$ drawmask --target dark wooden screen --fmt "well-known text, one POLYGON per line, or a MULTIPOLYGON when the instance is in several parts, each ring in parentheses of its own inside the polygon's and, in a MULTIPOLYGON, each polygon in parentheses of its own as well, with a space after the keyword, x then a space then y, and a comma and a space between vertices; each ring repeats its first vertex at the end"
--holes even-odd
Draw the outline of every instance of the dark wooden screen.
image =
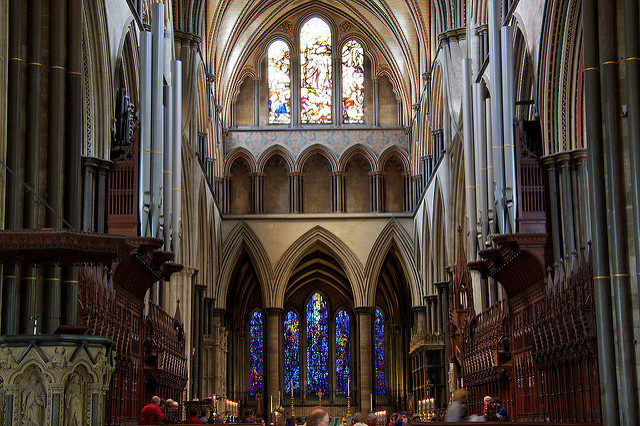
POLYGON ((126 152, 117 158, 113 160, 113 165, 108 174, 107 183, 107 232, 113 234, 132 236, 136 236, 138 227, 138 160, 137 135, 134 141, 126 152))
POLYGON ((517 208, 517 233, 546 233, 546 207, 544 174, 540 159, 540 153, 536 152, 537 148, 540 144, 536 136, 539 132, 539 124, 535 122, 520 122, 514 121, 514 139, 516 162, 517 208), (526 134, 521 126, 526 127, 526 134))

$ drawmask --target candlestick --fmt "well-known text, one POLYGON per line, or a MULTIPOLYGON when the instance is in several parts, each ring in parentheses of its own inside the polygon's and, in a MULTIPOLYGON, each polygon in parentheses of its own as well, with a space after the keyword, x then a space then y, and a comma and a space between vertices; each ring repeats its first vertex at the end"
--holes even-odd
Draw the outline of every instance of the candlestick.
POLYGON ((351 406, 350 399, 350 395, 347 395, 347 416, 348 418, 351 417, 351 410, 350 412, 351 406))

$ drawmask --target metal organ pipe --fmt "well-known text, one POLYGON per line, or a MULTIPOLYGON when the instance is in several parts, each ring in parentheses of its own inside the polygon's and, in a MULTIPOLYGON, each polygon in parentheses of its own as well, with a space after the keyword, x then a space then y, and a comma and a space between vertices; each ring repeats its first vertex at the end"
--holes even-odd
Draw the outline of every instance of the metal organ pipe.
POLYGON ((504 132, 504 149, 502 154, 504 163, 504 195, 505 199, 504 203, 507 215, 507 222, 503 232, 510 233, 516 233, 516 223, 517 201, 515 159, 514 134, 515 103, 514 86, 513 41, 513 27, 509 26, 503 26, 501 32, 501 38, 500 38, 502 50, 501 54, 502 76, 502 108, 504 132))
POLYGON ((172 216, 172 248, 177 262, 179 262, 181 254, 180 248, 181 234, 181 203, 182 199, 181 194, 182 148, 182 65, 181 61, 174 61, 172 70, 173 86, 173 123, 174 127, 173 136, 173 155, 172 192, 172 207, 173 211, 172 216))
POLYGON ((174 111, 172 98, 173 92, 172 87, 164 85, 164 129, 163 148, 162 193, 162 225, 165 250, 170 250, 171 246, 171 234, 172 224, 171 220, 172 212, 172 198, 171 196, 173 183, 172 180, 173 161, 172 154, 174 141, 173 138, 173 115, 174 111))
POLYGON ((490 0, 488 7, 488 26, 490 50, 490 55, 489 62, 491 81, 491 109, 492 137, 487 140, 492 141, 493 172, 495 181, 494 195, 495 205, 493 206, 496 223, 496 232, 501 233, 505 233, 504 212, 504 175, 503 162, 504 140, 503 124, 502 101, 502 81, 501 58, 500 28, 501 20, 500 6, 501 2, 497 0, 490 0))
POLYGON ((152 33, 152 76, 151 105, 151 199, 150 210, 151 216, 151 236, 158 236, 162 196, 163 136, 163 75, 164 53, 164 4, 156 3, 151 5, 152 19, 151 25, 152 33))
MULTIPOLYGON (((468 220, 469 232, 474 236, 476 225, 476 188, 477 188, 474 169, 475 165, 473 135, 473 103, 471 76, 471 59, 467 58, 462 58, 463 110, 463 127, 464 147, 466 211, 468 220)), ((475 260, 476 256, 476 247, 475 238, 469 242, 468 252, 469 258, 475 260)))
POLYGON ((140 220, 140 236, 150 236, 151 192, 150 184, 151 174, 151 122, 152 52, 152 35, 150 31, 140 31, 140 80, 139 84, 140 134, 139 173, 139 203, 138 207, 140 220))

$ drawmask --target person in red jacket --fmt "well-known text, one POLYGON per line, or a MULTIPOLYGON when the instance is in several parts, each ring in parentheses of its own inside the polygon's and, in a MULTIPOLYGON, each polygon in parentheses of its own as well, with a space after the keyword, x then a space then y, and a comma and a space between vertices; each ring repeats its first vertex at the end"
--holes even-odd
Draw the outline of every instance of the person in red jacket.
POLYGON ((161 423, 165 421, 165 416, 159 406, 160 406, 162 401, 158 396, 154 396, 149 404, 144 407, 141 412, 140 425, 156 425, 161 423))

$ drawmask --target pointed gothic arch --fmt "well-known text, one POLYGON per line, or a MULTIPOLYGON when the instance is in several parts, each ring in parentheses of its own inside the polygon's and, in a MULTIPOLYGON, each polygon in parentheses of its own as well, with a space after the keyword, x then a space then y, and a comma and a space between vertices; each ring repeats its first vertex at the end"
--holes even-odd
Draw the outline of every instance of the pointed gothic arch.
POLYGON ((274 269, 274 284, 271 302, 272 306, 281 307, 285 297, 284 293, 290 276, 293 270, 303 257, 318 245, 323 246, 335 259, 343 269, 348 279, 353 294, 355 306, 363 306, 365 300, 362 290, 363 269, 361 263, 351 249, 338 237, 321 226, 316 226, 308 231, 291 244, 278 261, 274 269))
POLYGON ((216 307, 222 309, 226 309, 227 296, 234 268, 242 255, 246 251, 253 264, 263 296, 263 306, 270 306, 265 302, 269 300, 270 286, 273 274, 271 264, 264 248, 258 237, 250 226, 244 221, 240 221, 233 229, 224 242, 222 255, 223 261, 221 266, 215 295, 216 307))
POLYGON ((372 306, 375 302, 375 294, 379 275, 387 256, 392 248, 396 250, 408 285, 412 305, 415 306, 422 304, 422 300, 423 292, 419 284, 418 272, 415 264, 413 242, 407 232, 395 218, 390 220, 381 232, 372 247, 364 269, 366 300, 368 306, 372 306))

